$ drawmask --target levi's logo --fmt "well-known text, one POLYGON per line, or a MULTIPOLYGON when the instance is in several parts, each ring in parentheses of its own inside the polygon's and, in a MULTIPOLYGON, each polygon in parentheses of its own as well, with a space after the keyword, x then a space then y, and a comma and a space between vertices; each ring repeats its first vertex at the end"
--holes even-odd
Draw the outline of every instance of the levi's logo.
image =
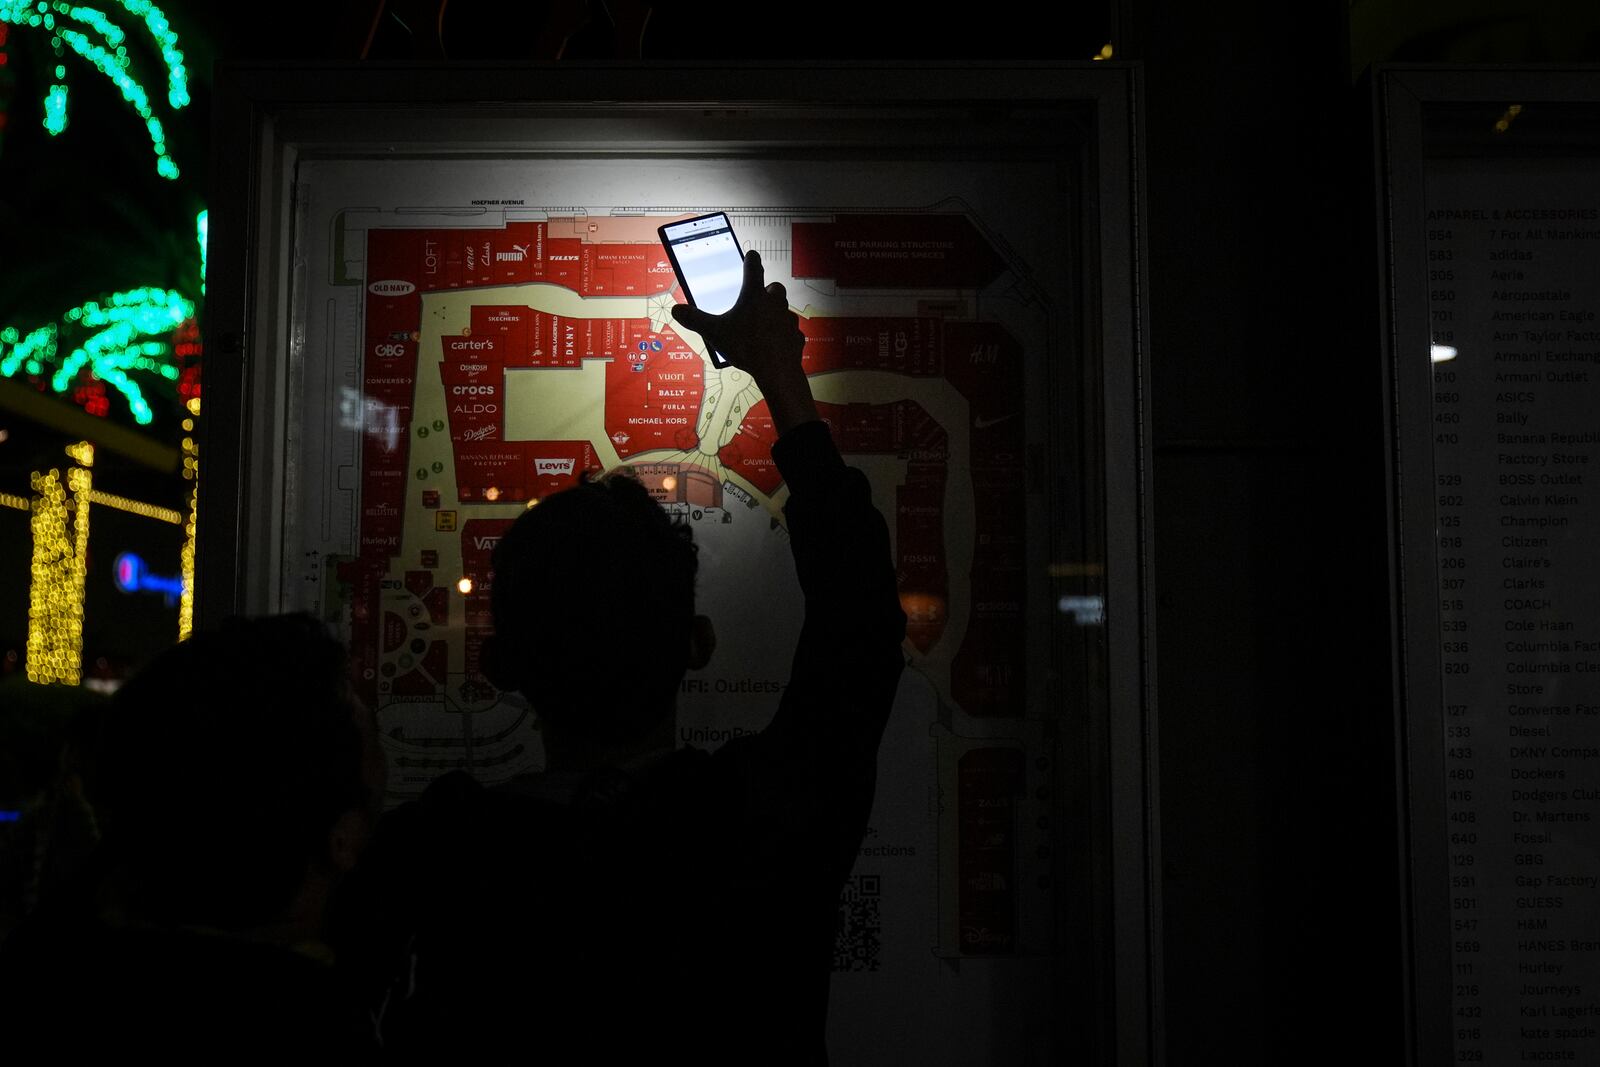
POLYGON ((570 457, 565 458, 535 458, 535 465, 536 474, 541 475, 549 474, 564 475, 570 475, 573 471, 575 460, 570 457))

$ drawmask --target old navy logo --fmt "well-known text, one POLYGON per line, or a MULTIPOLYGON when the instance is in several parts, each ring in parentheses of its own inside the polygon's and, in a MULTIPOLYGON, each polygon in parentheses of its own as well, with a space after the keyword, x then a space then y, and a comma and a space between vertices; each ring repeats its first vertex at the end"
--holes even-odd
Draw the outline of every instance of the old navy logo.
POLYGON ((412 294, 416 289, 415 284, 409 281, 392 279, 371 282, 368 287, 369 292, 375 295, 386 296, 402 296, 412 294))

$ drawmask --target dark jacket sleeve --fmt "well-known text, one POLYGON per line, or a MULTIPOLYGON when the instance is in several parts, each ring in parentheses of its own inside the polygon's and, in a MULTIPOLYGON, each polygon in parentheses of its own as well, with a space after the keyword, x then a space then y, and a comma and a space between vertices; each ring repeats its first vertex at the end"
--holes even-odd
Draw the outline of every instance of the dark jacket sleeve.
POLYGON ((774 445, 773 456, 791 492, 785 507, 793 556, 804 600, 804 620, 787 685, 777 713, 760 740, 775 773, 771 783, 790 793, 781 806, 830 842, 833 877, 841 881, 851 867, 869 815, 874 792, 877 752, 904 663, 901 647, 906 621, 899 602, 886 522, 872 503, 867 477, 844 463, 824 422, 811 422, 790 430, 774 445))

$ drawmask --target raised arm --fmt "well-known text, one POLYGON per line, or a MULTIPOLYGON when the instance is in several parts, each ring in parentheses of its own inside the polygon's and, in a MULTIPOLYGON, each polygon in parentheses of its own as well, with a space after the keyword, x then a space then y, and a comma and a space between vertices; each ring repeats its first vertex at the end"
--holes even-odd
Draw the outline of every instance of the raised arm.
POLYGON ((837 877, 848 871, 872 802, 877 749, 904 662, 901 649, 906 620, 899 603, 886 523, 873 504, 866 476, 843 463, 828 429, 821 421, 800 361, 804 339, 781 284, 765 285, 760 257, 753 251, 746 256, 744 284, 739 300, 724 316, 711 316, 685 305, 673 309, 678 322, 700 333, 737 367, 751 374, 766 398, 780 436, 772 452, 791 493, 785 508, 797 574, 805 599, 805 618, 790 677, 776 717, 762 736, 767 757, 783 765, 777 779, 808 782, 814 805, 826 812, 837 844, 837 877))
POLYGON ((712 315, 686 304, 673 307, 674 318, 684 326, 699 333, 735 367, 750 374, 766 399, 778 434, 819 417, 800 359, 805 341, 796 316, 790 311, 784 286, 780 283, 764 284, 764 268, 758 253, 750 250, 745 257, 742 290, 733 308, 721 315, 712 315))

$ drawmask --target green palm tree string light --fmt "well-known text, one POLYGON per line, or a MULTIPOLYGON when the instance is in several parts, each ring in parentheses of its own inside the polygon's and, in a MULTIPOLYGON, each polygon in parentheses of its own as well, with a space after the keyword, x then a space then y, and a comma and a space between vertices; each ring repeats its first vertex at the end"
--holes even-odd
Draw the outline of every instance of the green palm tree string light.
MULTIPOLYGON (((158 176, 176 182, 181 172, 168 147, 166 130, 156 109, 163 103, 174 112, 190 105, 189 76, 180 40, 163 11, 148 0, 107 0, 105 10, 63 0, 0 0, 0 31, 11 30, 5 42, 14 48, 21 38, 47 39, 56 61, 33 64, 49 83, 43 98, 43 128, 54 137, 68 130, 72 97, 69 91, 71 68, 83 63, 108 80, 138 115, 149 138, 158 176), (141 81, 137 69, 158 53, 165 93, 141 81)), ((0 322, 0 377, 24 377, 57 393, 71 394, 86 376, 121 395, 135 423, 150 426, 155 416, 140 380, 176 381, 181 373, 172 342, 172 333, 196 314, 196 300, 178 291, 154 286, 137 286, 77 304, 44 323, 23 327, 0 322)), ((200 293, 204 293, 206 211, 195 218, 200 261, 200 293)))
MULTIPOLYGON (((44 127, 54 136, 66 130, 69 118, 68 65, 62 61, 69 52, 109 80, 144 123, 155 156, 157 174, 175 181, 180 170, 168 151, 166 133, 144 84, 132 73, 133 60, 126 31, 101 10, 61 0, 0 0, 0 22, 50 35, 49 42, 59 59, 54 68, 55 77, 44 98, 44 127)), ((163 12, 147 0, 120 0, 121 11, 141 20, 162 60, 166 76, 166 103, 174 111, 189 105, 188 75, 179 41, 163 12)))

